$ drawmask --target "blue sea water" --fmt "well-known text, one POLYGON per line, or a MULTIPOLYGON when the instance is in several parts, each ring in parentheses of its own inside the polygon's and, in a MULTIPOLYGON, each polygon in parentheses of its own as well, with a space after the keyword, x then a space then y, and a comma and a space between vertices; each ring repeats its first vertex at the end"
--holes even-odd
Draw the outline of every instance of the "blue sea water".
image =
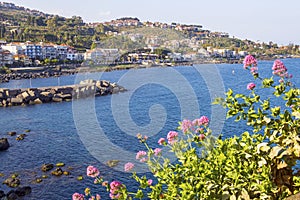
MULTIPOLYGON (((239 64, 223 64, 217 65, 182 66, 170 68, 154 68, 127 70, 99 73, 91 73, 57 78, 22 80, 17 80, 1 84, 0 87, 9 88, 18 88, 37 87, 74 84, 80 80, 89 78, 107 80, 118 83, 128 89, 128 92, 107 96, 77 100, 72 102, 53 103, 30 106, 0 108, 0 138, 8 137, 11 147, 6 151, 0 153, 0 173, 5 174, 0 179, 0 183, 12 173, 18 173, 21 180, 22 185, 31 185, 34 192, 23 199, 70 199, 74 192, 83 192, 87 186, 102 195, 102 199, 108 199, 108 195, 103 187, 94 185, 92 179, 87 177, 85 170, 88 165, 93 165, 99 168, 103 177, 108 181, 119 180, 128 184, 130 189, 137 186, 130 180, 130 173, 123 173, 123 165, 128 161, 135 162, 135 152, 146 149, 135 137, 138 132, 148 136, 149 145, 153 148, 157 147, 157 140, 161 137, 165 137, 168 131, 177 129, 179 120, 186 119, 192 119, 206 114, 211 120, 211 124, 215 135, 222 134, 226 137, 237 135, 248 129, 243 122, 234 124, 232 119, 226 120, 224 116, 225 112, 221 107, 210 105, 214 98, 222 95, 229 87, 238 93, 250 93, 245 86, 250 82, 256 82, 260 92, 258 81, 254 81, 249 73, 239 64), (66 165, 63 169, 71 172, 71 176, 53 177, 48 173, 44 173, 40 170, 42 163, 57 163, 63 161, 66 165), (24 141, 16 141, 15 138, 7 135, 7 131, 15 131, 20 134, 27 129, 31 129, 24 141), (114 168, 107 167, 105 163, 110 160, 120 160, 119 165, 114 168), (47 174, 49 178, 38 184, 35 179, 47 174), (85 178, 82 182, 76 179, 81 175, 85 178)), ((293 76, 293 82, 296 86, 300 87, 300 59, 287 59, 283 61, 293 76)), ((272 61, 260 61, 259 66, 259 73, 264 77, 271 76, 272 61)), ((136 162, 137 169, 141 172, 147 172, 146 167, 136 162)), ((263 92, 261 97, 266 98, 270 96, 271 92, 263 92)), ((0 190, 10 191, 5 185, 0 185, 0 190)))

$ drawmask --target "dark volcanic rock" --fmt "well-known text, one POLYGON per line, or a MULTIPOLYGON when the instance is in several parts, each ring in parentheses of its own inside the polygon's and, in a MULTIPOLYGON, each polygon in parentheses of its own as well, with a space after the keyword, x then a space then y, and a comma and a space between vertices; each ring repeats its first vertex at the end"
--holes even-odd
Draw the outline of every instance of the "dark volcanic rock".
POLYGON ((54 165, 52 164, 43 164, 41 169, 42 169, 43 172, 46 172, 52 169, 53 169, 54 165))
POLYGON ((13 191, 10 191, 7 195, 7 199, 10 200, 17 200, 18 199, 18 195, 13 191))
POLYGON ((0 151, 3 151, 8 149, 10 145, 9 144, 7 138, 1 138, 0 141, 0 151))
POLYGON ((5 191, 0 190, 0 198, 5 197, 6 196, 4 192, 5 191))
POLYGON ((19 196, 24 196, 30 194, 32 190, 30 186, 26 186, 24 187, 20 187, 15 190, 15 193, 19 196))

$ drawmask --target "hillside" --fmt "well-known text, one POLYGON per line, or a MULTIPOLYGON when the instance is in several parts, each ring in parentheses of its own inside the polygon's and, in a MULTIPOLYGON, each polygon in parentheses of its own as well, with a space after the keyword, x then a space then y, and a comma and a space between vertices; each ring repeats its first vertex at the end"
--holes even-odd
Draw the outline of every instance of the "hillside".
POLYGON ((64 43, 75 47, 78 49, 84 50, 90 47, 93 40, 100 39, 107 36, 103 32, 107 30, 104 28, 100 29, 88 27, 81 18, 82 17, 74 16, 71 18, 67 18, 56 15, 52 15, 43 13, 38 11, 26 9, 26 8, 15 6, 12 4, 2 3, 0 6, 0 39, 5 40, 8 42, 21 42, 30 40, 34 42, 50 42, 60 44, 64 43))
POLYGON ((248 40, 242 40, 235 38, 230 38, 228 33, 213 32, 203 29, 201 25, 189 25, 173 23, 171 25, 158 22, 140 22, 138 18, 130 18, 130 17, 113 20, 110 22, 89 24, 84 22, 80 16, 74 16, 70 18, 44 13, 36 10, 32 10, 9 3, 0 2, 0 40, 4 40, 7 42, 23 42, 28 41, 61 44, 66 44, 74 47, 80 52, 84 52, 88 49, 97 47, 106 48, 116 48, 123 52, 146 47, 159 47, 168 49, 175 52, 185 53, 196 52, 201 49, 227 49, 237 52, 244 51, 268 58, 277 55, 300 55, 299 45, 291 45, 284 47, 279 47, 275 44, 271 42, 269 44, 263 43, 258 43, 248 40))

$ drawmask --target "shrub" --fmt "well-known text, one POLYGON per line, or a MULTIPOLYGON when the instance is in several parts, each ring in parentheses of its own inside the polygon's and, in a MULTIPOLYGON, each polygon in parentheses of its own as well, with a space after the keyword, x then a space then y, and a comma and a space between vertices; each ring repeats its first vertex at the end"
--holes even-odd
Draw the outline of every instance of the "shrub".
MULTIPOLYGON (((142 151, 138 152, 136 158, 142 162, 146 163, 155 178, 154 182, 145 176, 140 177, 133 171, 133 177, 139 184, 139 191, 129 192, 124 184, 116 181, 109 184, 100 178, 95 179, 97 183, 101 183, 109 190, 111 199, 141 199, 145 198, 156 199, 245 199, 282 199, 298 192, 300 185, 299 172, 294 169, 300 157, 300 124, 299 120, 300 116, 299 101, 300 90, 294 86, 290 80, 291 76, 287 73, 287 69, 281 61, 275 60, 273 68, 273 77, 264 79, 259 75, 256 59, 250 55, 245 58, 244 68, 251 72, 256 82, 262 81, 262 89, 258 91, 255 83, 250 83, 246 86, 250 94, 236 94, 230 88, 227 92, 225 99, 219 98, 215 100, 215 104, 219 104, 227 108, 227 118, 234 117, 236 121, 243 120, 252 128, 252 132, 245 132, 240 135, 225 139, 213 137, 209 128, 209 119, 204 116, 193 121, 183 120, 178 128, 183 134, 182 138, 176 131, 170 131, 166 138, 162 138, 157 142, 163 146, 167 146, 175 155, 178 161, 171 163, 169 159, 164 157, 164 152, 159 148, 153 149, 147 145, 147 138, 138 134, 138 139, 145 144, 148 150, 147 152, 142 151), (259 92, 264 94, 265 90, 272 90, 274 98, 263 99, 259 92), (279 97, 285 104, 281 107, 277 105, 279 97)), ((135 168, 132 163, 127 163, 124 171, 129 171, 135 168)))

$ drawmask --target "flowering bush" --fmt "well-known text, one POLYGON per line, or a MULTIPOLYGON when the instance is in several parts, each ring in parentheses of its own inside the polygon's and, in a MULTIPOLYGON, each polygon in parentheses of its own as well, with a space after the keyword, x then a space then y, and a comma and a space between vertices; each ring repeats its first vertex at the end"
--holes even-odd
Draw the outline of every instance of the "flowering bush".
MULTIPOLYGON (((262 81, 262 93, 266 90, 272 90, 275 97, 271 99, 264 99, 256 92, 256 83, 250 83, 246 86, 250 94, 236 94, 229 88, 225 99, 219 98, 214 103, 222 105, 227 109, 227 118, 235 117, 236 121, 244 120, 252 128, 252 132, 245 132, 240 135, 225 139, 213 137, 209 128, 209 120, 205 115, 192 121, 186 119, 181 122, 177 131, 170 131, 165 138, 160 138, 157 144, 169 148, 177 158, 176 163, 171 163, 169 159, 164 157, 164 153, 161 148, 152 149, 147 143, 147 138, 138 134, 138 139, 147 146, 148 151, 138 151, 136 159, 147 164, 154 177, 155 181, 144 176, 140 177, 133 171, 133 177, 140 185, 138 191, 129 192, 124 184, 114 181, 109 184, 97 176, 96 183, 102 183, 110 193, 110 199, 141 199, 145 198, 156 199, 245 199, 282 199, 300 191, 300 172, 296 171, 295 167, 300 157, 300 108, 300 90, 292 85, 290 81, 291 76, 287 74, 287 69, 281 61, 275 61, 273 68, 273 73, 279 80, 276 84, 273 77, 264 79, 258 74, 257 60, 250 55, 245 58, 244 68, 250 71, 256 81, 262 81), (286 103, 284 108, 276 105, 273 100, 280 97, 286 103), (179 131, 184 134, 180 137, 179 131)), ((87 173, 93 178, 99 171, 91 167, 87 173)), ((127 163, 124 167, 125 171, 131 171, 135 166, 131 163, 127 163)), ((82 199, 81 194, 75 193, 72 199, 82 199)), ((85 196, 90 197, 89 189, 85 196)))

